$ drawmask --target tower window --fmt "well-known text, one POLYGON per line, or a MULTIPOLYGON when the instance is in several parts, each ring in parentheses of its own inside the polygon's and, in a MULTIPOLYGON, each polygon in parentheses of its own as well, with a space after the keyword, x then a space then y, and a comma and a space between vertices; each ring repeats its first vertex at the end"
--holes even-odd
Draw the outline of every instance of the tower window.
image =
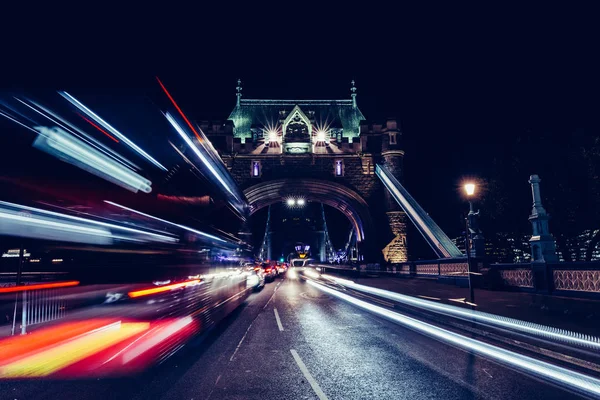
POLYGON ((334 170, 335 176, 337 176, 339 177, 343 176, 344 170, 343 160, 335 160, 334 165, 334 170))
POLYGON ((251 166, 251 176, 254 177, 260 177, 261 175, 261 165, 260 161, 252 161, 251 166))
POLYGON ((389 143, 394 145, 397 144, 396 135, 396 133, 391 133, 389 134, 389 138, 390 142, 389 143))

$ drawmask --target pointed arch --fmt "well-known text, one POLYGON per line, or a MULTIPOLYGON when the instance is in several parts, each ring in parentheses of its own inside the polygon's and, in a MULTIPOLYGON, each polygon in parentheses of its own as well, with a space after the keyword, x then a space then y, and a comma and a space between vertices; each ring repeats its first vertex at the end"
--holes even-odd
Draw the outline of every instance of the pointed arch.
POLYGON ((307 125, 309 137, 312 137, 312 124, 310 120, 297 104, 288 115, 285 119, 283 123, 283 135, 284 141, 286 135, 288 126, 294 119, 297 116, 307 125))

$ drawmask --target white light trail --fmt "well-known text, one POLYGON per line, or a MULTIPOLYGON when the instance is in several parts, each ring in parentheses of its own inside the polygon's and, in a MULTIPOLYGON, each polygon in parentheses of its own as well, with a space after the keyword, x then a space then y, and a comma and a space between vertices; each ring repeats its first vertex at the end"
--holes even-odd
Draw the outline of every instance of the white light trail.
POLYGON ((36 133, 37 134, 38 132, 34 129, 26 125, 12 117, 2 112, 0 112, 0 116, 1 115, 10 120, 25 128, 30 130, 36 133))
POLYGON ((80 224, 75 224, 62 222, 45 218, 24 216, 12 213, 6 209, 0 212, 0 219, 2 222, 0 225, 0 234, 14 236, 75 242, 98 244, 112 244, 112 236, 109 230, 105 229, 87 227, 80 224))
MULTIPOLYGON (((139 166, 112 150, 85 132, 71 124, 63 118, 41 105, 33 101, 28 99, 28 101, 51 116, 58 121, 53 121, 50 117, 43 115, 47 118, 71 133, 97 149, 105 153, 105 154, 126 166, 140 170, 142 169, 139 166)), ((20 99, 16 99, 26 105, 20 99)), ((40 111, 34 109, 34 111, 38 112, 40 111)))
POLYGON ((568 387, 577 391, 596 396, 600 396, 600 380, 583 374, 504 349, 473 339, 386 309, 355 298, 309 280, 309 284, 333 296, 344 300, 354 305, 389 319, 411 329, 460 348, 520 370, 568 387))
MULTIPOLYGON (((76 221, 85 223, 128 232, 149 236, 164 242, 176 242, 179 240, 175 238, 136 229, 113 224, 83 218, 55 212, 36 208, 12 203, 3 201, 0 201, 0 205, 11 207, 16 211, 20 211, 25 210, 46 215, 57 217, 68 220, 76 221)), ((22 217, 26 219, 30 217, 22 217)))
POLYGON ((149 161, 156 166, 162 170, 167 171, 167 168, 166 168, 147 153, 125 136, 84 105, 75 98, 66 92, 63 91, 58 93, 76 107, 101 125, 106 129, 116 136, 149 161))
POLYGON ((500 316, 479 311, 465 309, 445 304, 438 303, 368 286, 354 283, 354 282, 327 275, 323 276, 342 285, 359 291, 376 295, 394 301, 435 312, 456 317, 470 321, 475 321, 534 335, 548 339, 557 340, 566 343, 592 348, 596 350, 600 350, 600 338, 590 336, 520 320, 500 316))
POLYGON ((33 146, 50 153, 56 152, 62 159, 87 171, 110 181, 134 192, 141 190, 146 193, 150 193, 152 189, 150 185, 152 182, 98 151, 80 140, 73 137, 63 130, 59 128, 35 127, 42 135, 38 137, 33 146))
POLYGON ((160 221, 164 223, 172 225, 177 227, 197 234, 203 236, 216 240, 223 242, 227 242, 227 241, 217 237, 204 232, 199 231, 183 225, 174 223, 170 221, 159 218, 124 206, 110 201, 104 200, 104 202, 128 211, 153 219, 160 221))
POLYGON ((212 164, 199 150, 181 127, 171 115, 167 112, 165 115, 167 119, 175 129, 179 135, 183 138, 186 143, 198 157, 202 162, 209 170, 213 175, 230 194, 236 198, 238 198, 229 187, 218 172, 217 172, 212 164))

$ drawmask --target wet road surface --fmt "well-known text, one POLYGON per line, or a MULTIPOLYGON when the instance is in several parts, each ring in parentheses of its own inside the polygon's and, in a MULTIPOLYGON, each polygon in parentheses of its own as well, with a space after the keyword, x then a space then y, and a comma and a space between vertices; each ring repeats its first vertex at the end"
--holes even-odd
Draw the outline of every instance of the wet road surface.
POLYGON ((561 399, 576 398, 575 395, 536 379, 414 332, 328 295, 302 281, 291 279, 278 279, 250 297, 242 306, 210 332, 188 344, 163 364, 137 377, 75 381, 38 381, 0 382, 0 399, 294 399, 480 399, 561 399))

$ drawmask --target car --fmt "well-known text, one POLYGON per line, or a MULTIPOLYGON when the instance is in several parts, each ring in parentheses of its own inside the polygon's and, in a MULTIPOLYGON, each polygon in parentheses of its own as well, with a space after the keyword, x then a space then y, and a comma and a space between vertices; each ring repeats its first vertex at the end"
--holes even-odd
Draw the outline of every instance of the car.
POLYGON ((278 262, 276 267, 278 272, 278 274, 282 274, 286 272, 287 270, 288 269, 286 264, 281 262, 278 262))
POLYGON ((265 277, 263 269, 260 266, 248 265, 244 267, 244 272, 248 275, 247 282, 248 287, 253 287, 253 291, 258 291, 262 289, 265 285, 265 277))
POLYGON ((264 271, 265 279, 268 282, 273 282, 277 275, 278 275, 276 266, 272 265, 269 263, 264 263, 261 265, 264 271))

